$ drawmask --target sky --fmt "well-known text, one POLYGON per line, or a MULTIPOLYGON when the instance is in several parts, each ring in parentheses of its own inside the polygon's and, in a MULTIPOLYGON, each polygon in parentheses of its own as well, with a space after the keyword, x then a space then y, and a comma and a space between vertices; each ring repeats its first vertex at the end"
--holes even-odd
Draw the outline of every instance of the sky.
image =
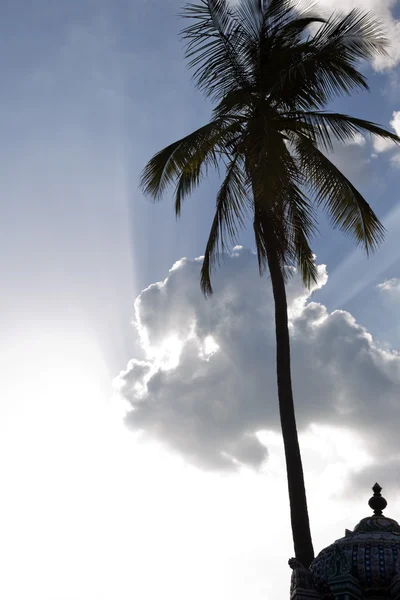
MULTIPOLYGON (((153 206, 139 190, 139 173, 153 153, 207 121, 212 107, 193 87, 178 38, 180 0, 72 0, 67 4, 38 0, 31 2, 2 1, 0 9, 0 185, 0 269, 3 292, 0 297, 0 466, 1 596, 11 600, 79 600, 187 598, 288 598, 291 572, 286 562, 293 554, 283 450, 280 433, 274 367, 273 306, 269 279, 259 277, 251 231, 244 231, 225 263, 213 275, 215 294, 206 301, 199 290, 199 271, 215 199, 216 179, 211 177, 186 203, 180 221, 176 223, 170 196, 153 206)), ((369 260, 321 216, 319 234, 313 242, 320 278, 314 289, 305 292, 295 271, 288 285, 294 392, 314 545, 316 554, 371 512, 367 504, 373 484, 378 480, 388 501, 387 516, 400 519, 399 453, 397 435, 400 412, 400 294, 399 205, 400 151, 374 139, 358 137, 350 145, 336 147, 332 159, 363 193, 387 228, 386 241, 369 260)), ((400 4, 394 0, 318 0, 321 10, 360 8, 374 11, 384 24, 391 42, 390 56, 364 68, 372 91, 336 101, 330 108, 372 120, 400 133, 400 4)))

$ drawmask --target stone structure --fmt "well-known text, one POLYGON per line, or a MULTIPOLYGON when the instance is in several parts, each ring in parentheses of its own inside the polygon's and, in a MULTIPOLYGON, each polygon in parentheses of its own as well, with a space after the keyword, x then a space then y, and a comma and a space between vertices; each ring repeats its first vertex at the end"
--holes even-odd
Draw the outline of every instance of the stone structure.
POLYGON ((296 559, 290 559, 289 564, 293 571, 290 592, 291 600, 400 600, 400 525, 394 520, 386 517, 381 513, 388 503, 380 494, 382 488, 376 483, 373 487, 374 495, 369 501, 369 506, 373 509, 374 514, 361 520, 352 532, 346 529, 345 536, 321 551, 312 563, 309 569, 305 569, 296 559))

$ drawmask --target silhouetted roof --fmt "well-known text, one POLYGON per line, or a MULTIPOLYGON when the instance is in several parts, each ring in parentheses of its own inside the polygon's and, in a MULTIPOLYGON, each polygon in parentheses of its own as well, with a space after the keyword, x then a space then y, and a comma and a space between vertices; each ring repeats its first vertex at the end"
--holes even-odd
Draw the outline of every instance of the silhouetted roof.
POLYGON ((386 508, 387 502, 381 495, 381 487, 376 483, 373 487, 374 494, 370 499, 368 504, 374 511, 373 515, 363 518, 352 531, 346 529, 345 536, 321 551, 312 563, 310 568, 316 587, 323 593, 329 593, 329 580, 335 577, 351 575, 357 579, 364 591, 370 590, 375 592, 388 590, 391 582, 396 573, 400 571, 400 526, 396 521, 383 515, 382 511, 386 508))

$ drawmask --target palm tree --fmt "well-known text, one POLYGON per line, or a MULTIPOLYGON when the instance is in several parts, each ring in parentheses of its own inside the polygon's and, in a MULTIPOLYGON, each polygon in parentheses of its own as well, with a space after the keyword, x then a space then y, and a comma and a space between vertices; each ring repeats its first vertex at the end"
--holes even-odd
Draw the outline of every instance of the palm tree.
POLYGON ((191 22, 182 32, 186 45, 186 54, 198 88, 214 101, 215 107, 209 123, 157 153, 144 168, 141 181, 143 191, 158 201, 170 184, 175 184, 175 213, 180 216, 182 202, 199 184, 210 168, 225 166, 225 173, 216 198, 216 209, 205 251, 201 272, 201 288, 206 296, 212 293, 210 273, 229 243, 235 243, 239 229, 252 217, 260 274, 268 267, 271 279, 275 306, 277 382, 281 424, 284 444, 295 556, 306 568, 314 557, 309 522, 301 457, 296 426, 291 379, 289 334, 285 283, 290 272, 289 265, 297 267, 307 287, 317 280, 317 271, 309 241, 316 228, 316 208, 323 207, 334 225, 350 235, 370 253, 383 240, 384 228, 365 199, 327 156, 334 140, 349 141, 357 134, 367 132, 398 143, 400 138, 369 121, 323 110, 336 95, 349 94, 356 88, 368 89, 367 81, 357 67, 359 60, 369 60, 377 53, 385 53, 385 40, 379 25, 370 15, 354 10, 345 16, 333 15, 328 19, 298 8, 293 0, 198 0, 197 4, 186 4, 182 15, 191 22))

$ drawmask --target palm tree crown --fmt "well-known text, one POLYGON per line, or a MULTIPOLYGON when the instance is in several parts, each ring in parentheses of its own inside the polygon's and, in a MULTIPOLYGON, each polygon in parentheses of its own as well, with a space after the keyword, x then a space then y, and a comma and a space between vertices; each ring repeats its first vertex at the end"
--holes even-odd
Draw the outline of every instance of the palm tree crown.
POLYGON ((346 142, 358 133, 367 132, 398 142, 397 136, 368 121, 345 115, 320 110, 337 95, 350 93, 356 88, 368 89, 367 81, 356 67, 360 59, 370 59, 377 53, 385 53, 386 42, 379 25, 370 15, 354 10, 344 17, 335 15, 327 19, 305 10, 299 11, 293 0, 244 0, 234 3, 224 0, 199 0, 199 4, 187 4, 182 15, 193 22, 181 32, 186 42, 186 54, 198 88, 216 102, 211 122, 156 154, 142 173, 142 187, 153 199, 159 199, 169 184, 175 183, 175 212, 179 216, 183 200, 190 194, 210 168, 224 165, 226 173, 216 199, 216 210, 205 252, 201 280, 202 288, 206 295, 212 292, 210 273, 212 266, 226 247, 226 240, 235 243, 239 227, 244 225, 247 216, 252 216, 260 269, 266 266, 266 235, 273 235, 281 263, 298 266, 305 284, 309 286, 318 277, 309 241, 316 228, 315 208, 322 205, 334 225, 349 234, 369 252, 383 239, 384 229, 363 197, 326 155, 335 139, 346 142))

